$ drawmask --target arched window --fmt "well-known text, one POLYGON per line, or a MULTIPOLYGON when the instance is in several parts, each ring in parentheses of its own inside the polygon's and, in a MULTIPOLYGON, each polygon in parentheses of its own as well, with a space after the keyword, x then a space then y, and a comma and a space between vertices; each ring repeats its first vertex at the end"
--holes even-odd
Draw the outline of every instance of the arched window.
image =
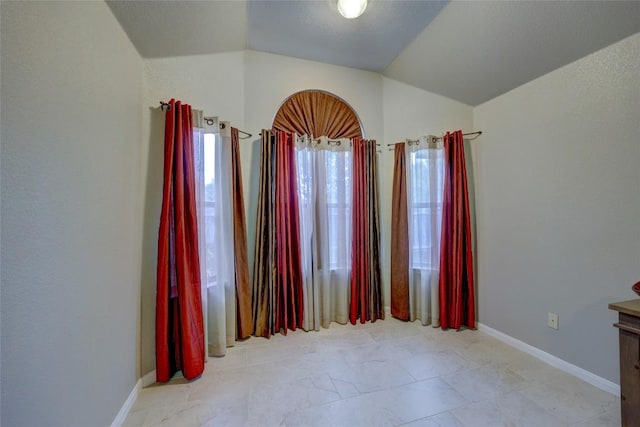
POLYGON ((315 137, 326 136, 332 139, 364 137, 362 126, 356 113, 345 101, 330 93, 318 90, 305 90, 296 93, 287 98, 281 105, 276 114, 272 125, 273 129, 291 132, 301 135, 307 135, 315 137))
POLYGON ((349 295, 351 271, 352 209, 352 192, 353 182, 352 173, 353 157, 350 138, 362 138, 363 134, 359 119, 351 107, 337 96, 318 90, 306 90, 292 94, 282 103, 277 112, 272 126, 274 130, 306 136, 295 141, 294 161, 299 227, 299 248, 302 286, 304 290, 302 303, 305 311, 302 327, 307 330, 320 328, 320 324, 327 328, 333 320, 344 324, 349 318, 349 295))

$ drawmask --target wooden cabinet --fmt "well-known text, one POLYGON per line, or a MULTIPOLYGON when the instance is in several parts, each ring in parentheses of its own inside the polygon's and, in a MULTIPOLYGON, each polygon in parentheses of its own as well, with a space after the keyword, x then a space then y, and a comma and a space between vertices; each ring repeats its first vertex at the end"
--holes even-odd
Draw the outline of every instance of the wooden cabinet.
POLYGON ((619 321, 613 325, 619 329, 621 406, 622 426, 637 426, 640 421, 640 299, 610 304, 608 308, 619 312, 619 321))

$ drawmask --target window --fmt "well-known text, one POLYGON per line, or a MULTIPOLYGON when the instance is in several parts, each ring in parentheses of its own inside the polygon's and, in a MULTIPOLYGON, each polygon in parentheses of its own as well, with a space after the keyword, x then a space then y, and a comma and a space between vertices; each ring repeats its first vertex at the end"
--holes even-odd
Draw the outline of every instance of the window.
POLYGON ((331 270, 346 269, 351 269, 351 249, 350 244, 351 230, 350 217, 351 219, 352 159, 351 153, 346 151, 335 152, 327 151, 325 164, 327 180, 326 193, 328 214, 329 248, 329 265, 331 270))
POLYGON ((204 208, 205 216, 204 220, 206 255, 206 286, 208 287, 216 285, 215 257, 215 252, 217 232, 216 222, 219 216, 216 210, 216 171, 215 162, 216 158, 215 154, 216 152, 216 134, 204 134, 203 146, 204 158, 204 208))
POLYGON ((349 139, 363 137, 364 133, 359 119, 356 113, 345 101, 330 93, 319 90, 303 90, 288 97, 280 106, 276 114, 272 125, 273 129, 302 135, 313 136, 317 141, 324 138, 324 142, 297 149, 296 160, 301 230, 301 238, 309 259, 313 259, 313 268, 335 271, 351 269, 351 227, 352 167, 353 157, 349 149, 349 139), (345 139, 345 143, 332 144, 329 140, 335 140, 345 139))
POLYGON ((298 191, 299 215, 303 248, 309 245, 317 245, 318 266, 324 268, 326 262, 329 270, 349 270, 351 266, 351 218, 352 156, 350 151, 335 151, 324 149, 296 148, 296 167, 298 191))
POLYGON ((409 153, 408 172, 408 179, 409 189, 408 194, 410 242, 410 268, 423 270, 438 269, 439 257, 439 245, 442 214, 443 183, 444 177, 444 155, 442 149, 420 149, 409 153))

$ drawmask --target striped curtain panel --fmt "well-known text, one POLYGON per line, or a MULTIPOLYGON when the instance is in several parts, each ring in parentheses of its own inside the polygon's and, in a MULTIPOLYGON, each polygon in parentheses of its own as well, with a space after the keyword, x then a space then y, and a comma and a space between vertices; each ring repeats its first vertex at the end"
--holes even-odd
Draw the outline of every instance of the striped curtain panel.
POLYGON ((279 131, 262 130, 262 143, 260 184, 257 219, 253 287, 252 285, 252 311, 255 336, 269 337, 282 329, 285 335, 288 329, 294 330, 303 325, 304 310, 300 253, 300 238, 295 160, 295 138, 293 134, 279 131))
POLYGON ((276 201, 275 208, 276 252, 277 272, 275 332, 283 328, 285 335, 288 329, 295 329, 303 326, 303 301, 300 236, 298 212, 297 179, 295 159, 295 134, 276 131, 276 178, 275 195, 276 201))
POLYGON ((254 257, 254 268, 252 288, 252 315, 254 326, 254 335, 259 336, 270 337, 275 324, 273 307, 275 303, 274 293, 276 280, 275 275, 275 213, 273 208, 275 205, 273 187, 275 183, 275 147, 272 140, 274 137, 270 131, 262 130, 261 161, 256 231, 256 239, 254 257))
POLYGON ((231 127, 231 172, 234 246, 235 281, 236 295, 236 339, 243 339, 249 337, 253 332, 253 328, 251 304, 251 288, 247 249, 246 225, 243 194, 242 175, 239 151, 239 133, 237 128, 231 127))
POLYGON ((352 139, 353 159, 352 254, 352 266, 350 310, 350 320, 353 325, 359 319, 361 323, 371 320, 384 319, 384 309, 382 296, 379 241, 379 210, 376 141, 355 138, 352 139))

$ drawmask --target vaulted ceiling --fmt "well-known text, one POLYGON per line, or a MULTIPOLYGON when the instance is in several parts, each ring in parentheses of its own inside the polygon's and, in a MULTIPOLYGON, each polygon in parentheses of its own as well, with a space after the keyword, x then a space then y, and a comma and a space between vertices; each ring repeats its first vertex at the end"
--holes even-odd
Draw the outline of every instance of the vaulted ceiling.
POLYGON ((560 67, 640 31, 640 1, 473 1, 369 0, 369 5, 361 17, 349 21, 338 14, 335 0, 166 1, 127 0, 106 1, 143 58, 195 55, 250 49, 378 72, 407 84, 475 106, 560 67))

